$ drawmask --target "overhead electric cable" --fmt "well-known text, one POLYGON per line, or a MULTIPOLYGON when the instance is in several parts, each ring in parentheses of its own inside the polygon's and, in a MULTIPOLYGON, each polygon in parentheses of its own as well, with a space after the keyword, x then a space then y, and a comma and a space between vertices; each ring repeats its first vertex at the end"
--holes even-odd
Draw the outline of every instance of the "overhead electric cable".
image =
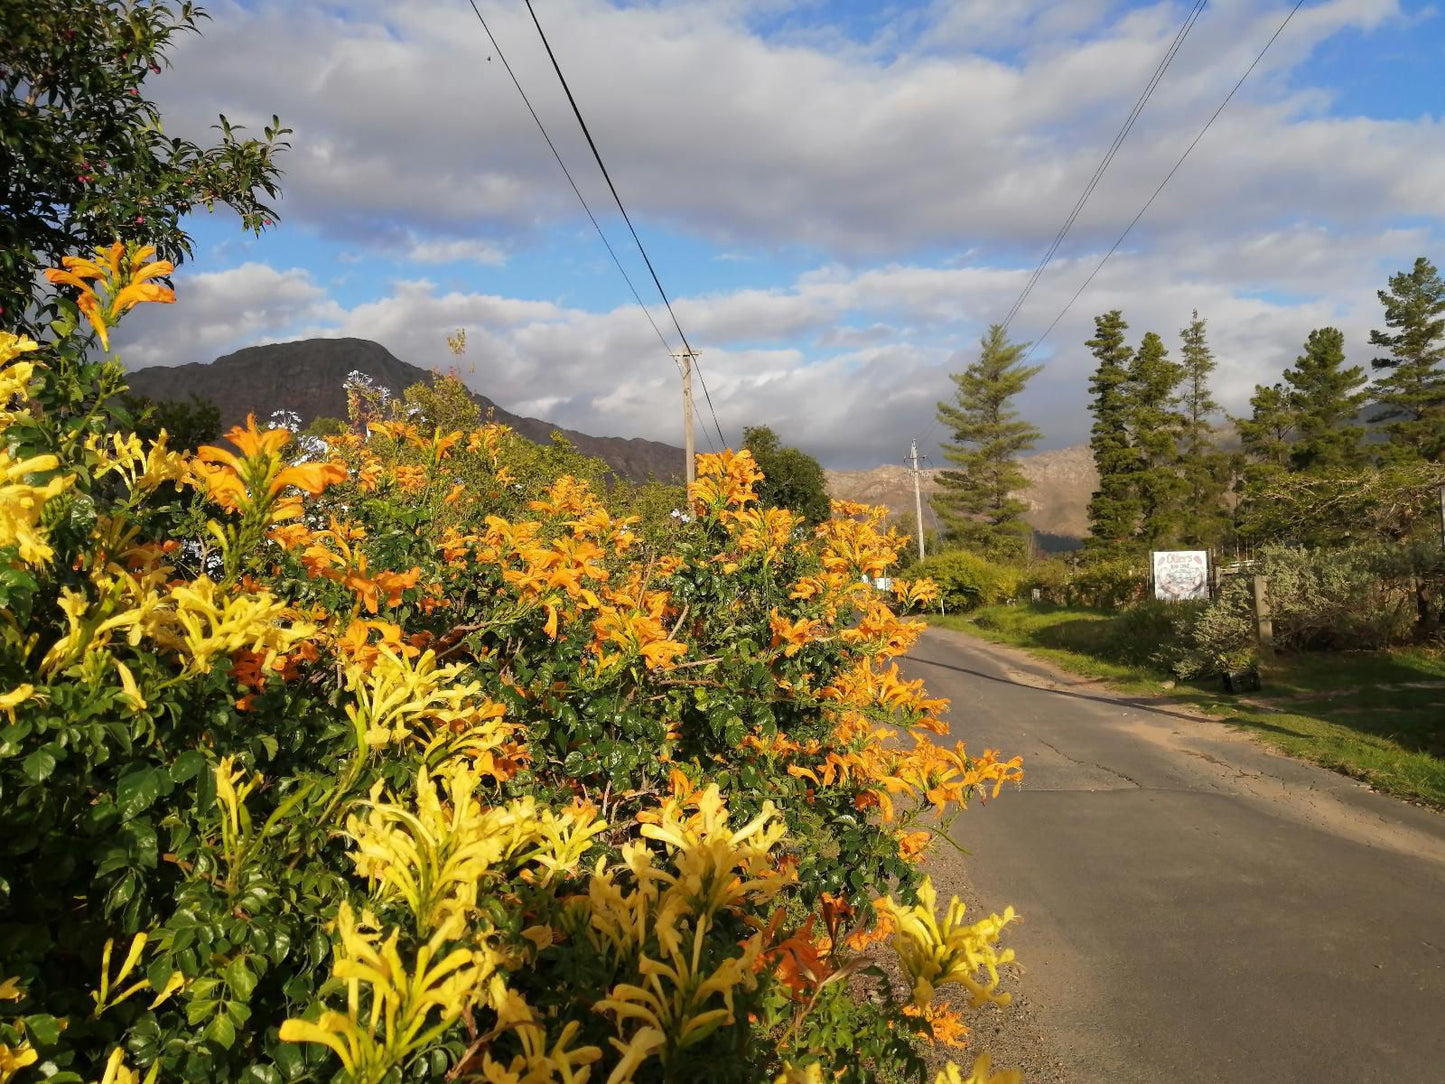
MULTIPOLYGON (((1071 210, 1002 322, 1005 332, 1010 327, 1097 187, 1163 78, 1207 4, 1208 0, 1196 0, 1181 24, 1151 76, 1093 174, 1076 200, 1071 210)), ((935 417, 930 425, 924 441, 927 446, 942 423, 935 417)))
POLYGON ((687 353, 691 356, 719 439, 726 445, 697 357, 697 352, 692 349, 674 311, 668 296, 622 201, 593 137, 535 12, 531 0, 525 0, 529 12, 569 103, 609 189, 643 259, 687 353))
MULTIPOLYGON (((510 65, 485 19, 474 0, 469 0, 470 5, 486 33, 493 48, 539 130, 611 258, 652 327, 668 356, 672 357, 671 345, 667 341, 602 229, 595 215, 584 197, 510 65)), ((681 372, 681 365, 673 358, 674 363, 681 372)))
POLYGON ((1149 209, 1209 130, 1303 5, 1305 0, 1298 0, 1253 61, 1178 160, 1068 302, 1043 332, 1030 346, 1020 362, 1025 362, 1060 322, 1149 209))
POLYGON ((1207 0, 1198 0, 1187 15, 1123 124, 1040 261, 1002 321, 1004 329, 1008 329, 1064 240, 1134 126, 1207 4, 1207 0))

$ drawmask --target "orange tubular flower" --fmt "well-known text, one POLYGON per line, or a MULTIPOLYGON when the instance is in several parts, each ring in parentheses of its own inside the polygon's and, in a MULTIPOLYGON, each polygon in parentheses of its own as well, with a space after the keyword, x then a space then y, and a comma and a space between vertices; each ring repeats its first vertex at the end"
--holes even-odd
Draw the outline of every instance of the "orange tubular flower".
POLYGON ((174 266, 170 261, 156 260, 154 246, 127 246, 118 241, 107 248, 98 248, 94 259, 67 256, 62 259, 63 269, 47 269, 45 275, 52 284, 74 286, 78 291, 77 306, 94 328, 105 350, 109 350, 108 329, 137 304, 148 302, 174 303, 174 291, 150 280, 173 274, 174 266))
POLYGON ((228 511, 244 513, 254 508, 264 509, 270 520, 293 518, 300 512, 299 507, 278 501, 284 490, 293 486, 312 496, 318 495, 330 485, 347 479, 347 468, 338 462, 321 462, 287 465, 282 453, 291 440, 291 432, 283 428, 264 430, 258 428, 253 415, 248 415, 246 427, 235 426, 225 436, 238 450, 238 455, 217 446, 205 446, 199 449, 193 468, 196 477, 213 499, 228 511))
POLYGON ((781 615, 776 608, 771 612, 769 621, 772 637, 770 646, 775 649, 782 645, 786 657, 792 657, 811 641, 817 638, 819 623, 814 619, 802 618, 796 621, 790 621, 781 615))

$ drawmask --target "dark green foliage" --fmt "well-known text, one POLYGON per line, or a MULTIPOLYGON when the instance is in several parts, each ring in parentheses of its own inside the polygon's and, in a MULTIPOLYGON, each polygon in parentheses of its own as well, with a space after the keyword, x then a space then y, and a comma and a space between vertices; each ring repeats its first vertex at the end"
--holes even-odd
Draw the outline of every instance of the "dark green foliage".
POLYGON ((1219 413, 1220 407, 1212 398, 1208 379, 1217 366, 1206 336, 1206 323, 1195 310, 1189 326, 1181 331, 1182 342, 1180 360, 1183 371, 1182 391, 1179 408, 1185 420, 1179 448, 1183 490, 1183 504, 1177 540, 1187 546, 1209 547, 1218 544, 1228 532, 1231 520, 1223 501, 1231 476, 1230 457, 1216 446, 1212 417, 1219 413))
POLYGON ((765 506, 787 508, 803 516, 808 523, 815 525, 828 518, 831 508, 823 469, 816 459, 795 448, 783 446, 777 434, 767 426, 745 427, 743 447, 751 453, 765 476, 758 490, 760 502, 765 506))
POLYGON ((318 437, 335 436, 347 432, 348 428, 347 424, 339 418, 322 416, 314 419, 303 430, 303 435, 318 437))
POLYGON ((221 435, 220 409, 213 403, 192 393, 186 401, 176 400, 153 401, 143 396, 126 395, 121 397, 122 405, 130 414, 136 433, 147 441, 156 440, 163 429, 168 435, 168 448, 192 451, 201 445, 216 441, 221 435))
POLYGON ((1140 511, 1135 483, 1140 461, 1129 431, 1131 410, 1128 383, 1133 351, 1124 341, 1128 326, 1118 309, 1095 318, 1096 335, 1086 343, 1099 363, 1089 385, 1093 422, 1090 445, 1099 474, 1099 486, 1089 503, 1090 536, 1085 545, 1093 551, 1118 552, 1134 545, 1140 511))
POLYGON ((1414 539, 1439 539, 1439 489, 1445 485, 1445 465, 1417 462, 1324 471, 1290 473, 1284 468, 1263 464, 1251 466, 1246 475, 1245 498, 1239 509, 1240 536, 1254 544, 1277 542, 1314 546, 1345 545, 1375 541, 1402 542, 1414 539))
POLYGON ((937 419, 952 432, 951 441, 943 445, 945 458, 958 468, 939 473, 940 490, 932 502, 944 523, 948 539, 993 557, 1016 558, 1026 555, 1030 531, 1022 516, 1029 506, 1013 495, 1027 486, 1027 479, 1017 464, 1017 455, 1034 447, 1042 434, 1033 424, 1023 420, 1010 404, 1042 367, 1021 364, 1027 344, 1010 343, 1001 324, 993 324, 981 340, 980 356, 961 373, 950 374, 957 387, 955 403, 938 403, 937 419))
POLYGON ((1295 418, 1288 394, 1281 382, 1269 386, 1256 384, 1255 393, 1250 400, 1252 412, 1248 419, 1237 419, 1236 423, 1245 451, 1257 463, 1283 468, 1289 464, 1291 447, 1295 437, 1295 418))
POLYGON ((220 117, 218 142, 208 148, 164 133, 158 108, 143 93, 146 81, 167 63, 166 54, 178 34, 195 31, 206 13, 190 3, 121 3, 92 0, 9 0, 0 7, 0 208, 0 304, 9 325, 34 332, 46 319, 29 311, 39 270, 115 240, 142 240, 156 245, 162 257, 178 262, 190 253, 190 240, 181 223, 185 213, 223 203, 237 211, 246 229, 259 232, 272 222, 275 213, 260 200, 278 195, 275 157, 288 133, 274 117, 260 140, 241 138, 241 128, 220 117))
POLYGON ((1410 271, 1391 276, 1388 289, 1378 292, 1390 331, 1373 330, 1369 343, 1388 352, 1371 363, 1378 374, 1371 391, 1381 409, 1376 418, 1386 421, 1390 440, 1388 458, 1437 462, 1445 458, 1445 285, 1434 265, 1421 256, 1410 271))
POLYGON ((1366 460, 1362 445, 1364 428, 1355 421, 1368 397, 1363 390, 1367 380, 1361 367, 1345 365, 1344 336, 1338 329, 1327 327, 1311 331, 1303 352, 1284 376, 1289 387, 1288 398, 1298 436, 1290 452, 1290 464, 1296 471, 1356 466, 1366 460))
POLYGON ((1150 548, 1170 548, 1181 535, 1186 486, 1180 472, 1179 446, 1185 431, 1185 417, 1179 411, 1180 398, 1176 390, 1184 376, 1184 368, 1170 359, 1161 337, 1150 331, 1143 338, 1129 368, 1127 388, 1128 427, 1131 434, 1137 468, 1133 478, 1139 509, 1139 541, 1150 548))

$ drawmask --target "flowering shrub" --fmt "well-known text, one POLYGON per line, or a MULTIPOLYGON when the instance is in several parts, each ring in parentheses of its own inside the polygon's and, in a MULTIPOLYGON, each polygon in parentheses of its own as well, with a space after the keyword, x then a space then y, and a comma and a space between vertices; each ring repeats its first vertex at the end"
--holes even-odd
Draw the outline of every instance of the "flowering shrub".
MULTIPOLYGON (((53 276, 74 291, 49 343, 0 334, 0 1081, 29 1075, 57 1081, 564 1081, 920 1079, 926 1042, 958 1042, 964 1026, 934 994, 947 985, 995 1002, 1006 914, 969 923, 956 902, 941 919, 917 861, 964 803, 1020 777, 1019 762, 936 742, 945 706, 896 667, 922 626, 894 615, 863 582, 893 562, 900 539, 879 530, 880 511, 843 504, 815 531, 753 499, 759 475, 749 455, 701 456, 687 516, 662 529, 613 514, 600 494, 568 474, 525 485, 513 472, 521 445, 500 426, 430 433, 358 396, 358 426, 303 454, 287 429, 246 425, 192 457, 130 434, 109 409, 123 382, 116 363, 87 361, 81 316, 101 339, 130 304, 172 300, 148 251, 115 247, 53 276)), ((950 1064, 940 1080, 1003 1081, 980 1056, 969 1074, 950 1064)), ((900 597, 927 604, 932 588, 920 580, 900 597)))

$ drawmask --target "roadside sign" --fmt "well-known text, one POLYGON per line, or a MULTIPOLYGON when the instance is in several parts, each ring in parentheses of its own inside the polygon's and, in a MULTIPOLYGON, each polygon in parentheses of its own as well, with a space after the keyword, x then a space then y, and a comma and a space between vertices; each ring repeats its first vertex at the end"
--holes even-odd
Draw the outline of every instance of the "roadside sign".
POLYGON ((1156 551, 1151 554, 1155 599, 1167 601, 1182 601, 1209 598, 1208 561, 1208 551, 1156 551))

